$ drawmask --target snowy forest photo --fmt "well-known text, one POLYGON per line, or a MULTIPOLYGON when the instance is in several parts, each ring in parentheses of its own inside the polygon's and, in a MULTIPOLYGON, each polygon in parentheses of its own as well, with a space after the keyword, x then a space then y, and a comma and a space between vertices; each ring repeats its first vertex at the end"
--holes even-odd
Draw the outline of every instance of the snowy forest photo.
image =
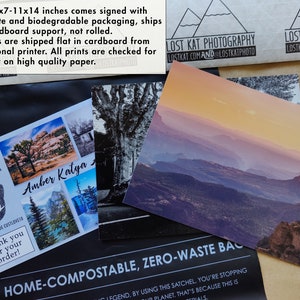
POLYGON ((81 157, 83 157, 94 152, 94 145, 93 122, 93 118, 91 109, 90 105, 86 105, 78 110, 71 113, 65 116, 67 123, 77 147, 81 157))
POLYGON ((72 178, 65 181, 66 186, 77 214, 80 220, 82 226, 85 231, 97 228, 98 226, 97 198, 97 189, 95 185, 96 181, 96 173, 95 168, 90 170, 72 178))

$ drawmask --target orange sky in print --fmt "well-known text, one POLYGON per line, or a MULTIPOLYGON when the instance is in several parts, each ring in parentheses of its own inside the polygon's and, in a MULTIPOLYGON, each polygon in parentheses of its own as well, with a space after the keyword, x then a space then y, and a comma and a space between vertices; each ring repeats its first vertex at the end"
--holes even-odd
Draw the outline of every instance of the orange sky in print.
POLYGON ((225 127, 248 133, 253 137, 258 137, 290 150, 296 150, 300 152, 300 105, 295 104, 248 88, 219 77, 175 61, 173 61, 159 104, 183 112, 203 117, 217 122, 225 127))

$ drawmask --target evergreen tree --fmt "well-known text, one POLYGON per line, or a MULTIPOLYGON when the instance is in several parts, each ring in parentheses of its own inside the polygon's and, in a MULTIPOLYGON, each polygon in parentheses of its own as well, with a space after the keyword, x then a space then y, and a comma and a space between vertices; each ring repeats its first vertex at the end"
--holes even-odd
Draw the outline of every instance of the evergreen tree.
POLYGON ((30 223, 31 228, 37 243, 40 249, 43 249, 55 243, 55 242, 54 238, 50 235, 48 221, 47 223, 47 218, 45 214, 42 209, 38 207, 32 198, 31 196, 30 198, 30 206, 31 216, 30 216, 32 221, 30 223))
POLYGON ((95 189, 89 185, 84 191, 86 196, 86 200, 88 205, 88 211, 91 212, 96 212, 97 210, 97 194, 95 193, 95 189))
POLYGON ((68 203, 66 199, 62 193, 61 192, 59 201, 56 204, 57 208, 55 217, 50 221, 52 231, 54 231, 59 235, 58 239, 69 237, 79 232, 78 228, 71 211, 68 203))
POLYGON ((60 214, 63 221, 65 222, 66 226, 63 227, 63 231, 68 237, 78 233, 79 231, 76 223, 74 219, 73 215, 71 211, 68 203, 66 199, 64 198, 63 198, 61 203, 62 209, 60 214))
POLYGON ((82 192, 80 187, 80 183, 78 179, 76 179, 77 193, 78 193, 81 207, 80 211, 82 212, 80 213, 85 212, 86 212, 87 208, 85 204, 84 197, 84 196, 82 192), (82 211, 82 207, 84 207, 84 211, 82 211))

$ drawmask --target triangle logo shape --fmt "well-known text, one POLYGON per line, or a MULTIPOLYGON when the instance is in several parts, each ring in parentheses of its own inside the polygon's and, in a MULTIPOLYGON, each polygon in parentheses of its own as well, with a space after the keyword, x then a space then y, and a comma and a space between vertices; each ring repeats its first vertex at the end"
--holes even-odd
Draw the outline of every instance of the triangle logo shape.
POLYGON ((190 9, 188 8, 185 12, 173 35, 172 38, 182 38, 189 37, 193 36, 199 26, 201 22, 201 18, 194 12, 190 9))
POLYGON ((224 2, 221 0, 212 0, 204 16, 203 15, 202 21, 195 33, 196 36, 214 35, 240 33, 246 33, 247 31, 240 21, 224 2))
POLYGON ((202 18, 189 8, 186 10, 175 31, 172 38, 182 38, 198 36, 217 35, 227 34, 242 33, 247 33, 247 31, 239 20, 225 3, 221 0, 212 0, 208 6, 202 18))
POLYGON ((291 25, 290 29, 299 29, 300 27, 300 9, 299 9, 297 14, 294 20, 293 21, 292 25, 291 25))

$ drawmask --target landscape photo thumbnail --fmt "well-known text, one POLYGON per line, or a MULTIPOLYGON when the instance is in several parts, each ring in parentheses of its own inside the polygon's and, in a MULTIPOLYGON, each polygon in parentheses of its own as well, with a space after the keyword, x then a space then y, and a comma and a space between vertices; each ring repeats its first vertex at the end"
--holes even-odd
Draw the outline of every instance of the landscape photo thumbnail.
POLYGON ((230 240, 251 248, 260 250, 295 264, 300 264, 300 236, 298 232, 300 227, 300 142, 299 135, 300 117, 300 106, 296 104, 262 93, 178 62, 173 62, 155 113, 144 142, 140 156, 124 200, 125 203, 141 209, 230 240))
POLYGON ((0 149, 13 182, 16 185, 24 182, 48 172, 60 166, 77 159, 77 155, 65 125, 61 117, 55 119, 23 132, 0 142, 0 149))

